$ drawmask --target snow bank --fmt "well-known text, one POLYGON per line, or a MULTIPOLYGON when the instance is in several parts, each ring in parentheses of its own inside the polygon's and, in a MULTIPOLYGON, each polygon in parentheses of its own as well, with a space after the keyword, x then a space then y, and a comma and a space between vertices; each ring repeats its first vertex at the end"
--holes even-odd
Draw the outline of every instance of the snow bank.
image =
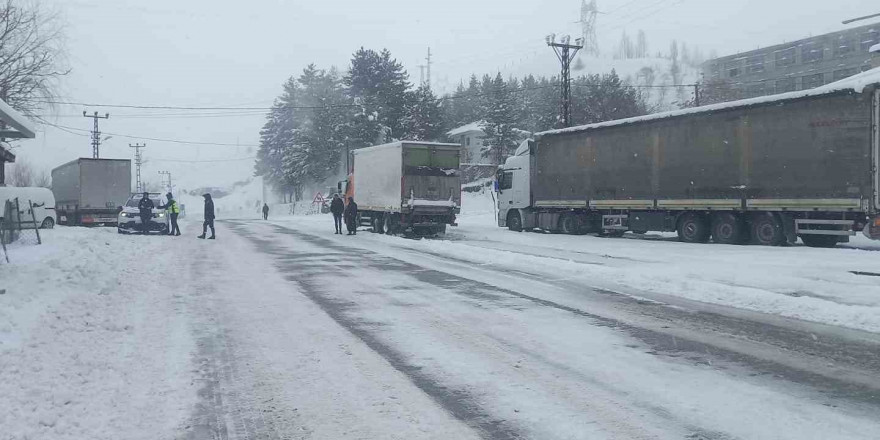
POLYGON ((192 344, 186 327, 175 312, 173 297, 174 278, 180 275, 172 266, 173 260, 162 258, 169 242, 163 237, 119 236, 113 228, 59 228, 41 231, 45 245, 10 249, 11 264, 0 264, 0 289, 5 289, 0 301, 0 438, 103 439, 172 438, 194 403, 195 392, 192 387, 189 361, 192 344))

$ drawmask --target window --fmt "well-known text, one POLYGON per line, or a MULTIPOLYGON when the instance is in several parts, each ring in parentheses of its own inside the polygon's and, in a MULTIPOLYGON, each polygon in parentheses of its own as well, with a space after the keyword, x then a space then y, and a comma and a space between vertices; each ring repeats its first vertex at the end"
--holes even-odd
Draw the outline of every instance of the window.
POLYGON ((499 189, 503 190, 512 188, 513 178, 513 172, 504 172, 500 174, 499 189))
POLYGON ((775 52, 775 62, 777 67, 794 65, 796 60, 795 57, 795 49, 793 46, 792 48, 781 50, 775 52))
POLYGON ((857 68, 849 68, 847 69, 843 69, 837 70, 833 72, 833 81, 837 81, 859 73, 857 68))
POLYGON ((765 71, 764 64, 764 54, 761 55, 753 56, 748 58, 746 62, 746 73, 757 73, 765 71))
POLYGON ((860 46, 861 51, 868 52, 871 47, 877 44, 880 44, 880 31, 871 30, 861 35, 860 41, 861 39, 860 46))
POLYGON ((848 37, 842 37, 838 40, 838 44, 836 50, 836 56, 843 56, 854 52, 857 47, 854 40, 848 37))
POLYGON ((466 138, 466 146, 470 146, 471 144, 471 139, 468 135, 466 138))
POLYGON ((803 45, 801 51, 801 58, 803 63, 815 62, 824 59, 824 45, 819 42, 811 42, 803 45))
POLYGON ((809 75, 802 77, 802 89, 811 89, 820 86, 824 84, 824 76, 821 72, 817 74, 809 75))
POLYGON ((740 60, 729 61, 729 62, 725 63, 725 70, 727 73, 727 77, 731 78, 739 76, 742 72, 740 60))
POLYGON ((796 85, 795 78, 787 78, 781 79, 776 81, 775 88, 775 93, 782 93, 791 92, 796 90, 796 85))

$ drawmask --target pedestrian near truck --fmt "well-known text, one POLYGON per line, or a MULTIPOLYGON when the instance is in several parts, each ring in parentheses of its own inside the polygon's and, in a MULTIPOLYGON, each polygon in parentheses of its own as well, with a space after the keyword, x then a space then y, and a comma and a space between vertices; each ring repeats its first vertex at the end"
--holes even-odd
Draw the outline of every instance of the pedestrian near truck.
POLYGON ((167 200, 167 204, 159 206, 159 209, 165 209, 169 213, 171 224, 171 228, 167 235, 177 236, 181 235, 178 224, 178 217, 180 212, 180 208, 178 203, 173 197, 172 193, 166 193, 167 200))
POLYGON ((348 231, 348 235, 356 235, 357 226, 358 208, 357 204, 354 202, 353 197, 348 197, 348 203, 345 207, 344 212, 344 216, 346 227, 348 231))
POLYGON ((334 218, 335 234, 342 234, 342 219, 345 208, 345 204, 339 194, 334 194, 330 207, 330 211, 334 218))

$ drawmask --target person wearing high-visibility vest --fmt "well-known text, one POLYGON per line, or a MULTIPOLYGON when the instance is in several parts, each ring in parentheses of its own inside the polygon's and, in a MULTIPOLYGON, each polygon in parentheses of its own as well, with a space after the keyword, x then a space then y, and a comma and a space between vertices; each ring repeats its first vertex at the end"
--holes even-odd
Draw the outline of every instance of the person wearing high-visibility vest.
POLYGON ((168 235, 179 236, 181 235, 177 221, 180 211, 179 205, 170 192, 166 194, 168 200, 166 204, 160 207, 160 209, 164 208, 169 212, 170 216, 171 224, 171 228, 168 233, 168 235))

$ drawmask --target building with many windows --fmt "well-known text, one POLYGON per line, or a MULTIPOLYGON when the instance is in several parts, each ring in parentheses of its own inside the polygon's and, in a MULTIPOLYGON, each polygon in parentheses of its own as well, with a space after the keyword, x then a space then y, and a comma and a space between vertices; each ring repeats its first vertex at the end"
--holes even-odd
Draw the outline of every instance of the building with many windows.
POLYGON ((869 50, 880 42, 880 22, 832 33, 810 37, 796 41, 709 60, 703 66, 704 84, 722 84, 737 92, 738 97, 745 98, 808 89, 848 77, 876 66, 876 58, 880 55, 869 50))

